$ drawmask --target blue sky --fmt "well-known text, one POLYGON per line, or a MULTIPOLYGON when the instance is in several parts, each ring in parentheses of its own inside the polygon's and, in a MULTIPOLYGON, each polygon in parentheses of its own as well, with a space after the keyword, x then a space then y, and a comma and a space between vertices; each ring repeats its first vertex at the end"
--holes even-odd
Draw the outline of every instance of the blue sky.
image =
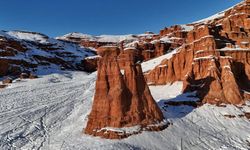
POLYGON ((163 27, 178 24, 183 24, 199 20, 232 6, 241 1, 242 0, 1 0, 0 9, 0 30, 24 30, 41 32, 53 37, 65 34, 71 32, 79 32, 96 35, 105 34, 116 34, 143 33, 146 31, 152 31, 158 33, 160 29, 165 28, 163 27))

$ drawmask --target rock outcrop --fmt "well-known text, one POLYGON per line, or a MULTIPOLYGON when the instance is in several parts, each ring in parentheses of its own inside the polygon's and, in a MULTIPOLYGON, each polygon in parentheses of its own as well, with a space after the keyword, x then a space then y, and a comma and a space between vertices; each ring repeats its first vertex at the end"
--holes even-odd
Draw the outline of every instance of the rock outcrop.
POLYGON ((232 63, 233 62, 232 58, 228 57, 211 57, 211 59, 201 60, 203 59, 197 60, 192 64, 192 68, 190 72, 187 74, 185 80, 184 78, 183 91, 186 92, 197 91, 197 95, 202 99, 203 99, 203 103, 218 104, 222 103, 231 104, 242 104, 244 103, 242 94, 243 94, 238 85, 234 74, 231 68, 233 68, 232 63), (200 69, 202 68, 207 68, 205 69, 200 69))
POLYGON ((140 64, 137 62, 140 58, 136 50, 119 50, 113 47, 106 47, 106 50, 101 51, 99 54, 101 57, 98 63, 98 72, 96 84, 96 88, 92 110, 88 118, 88 122, 84 132, 91 135, 114 139, 127 137, 133 134, 139 134, 142 130, 155 131, 164 129, 167 125, 161 111, 152 97, 144 78, 140 64))
POLYGON ((95 55, 95 52, 91 51, 90 49, 82 48, 77 44, 69 42, 60 41, 49 37, 40 33, 31 32, 23 31, 0 31, 0 78, 7 76, 15 78, 20 76, 21 72, 33 72, 35 75, 37 72, 44 73, 50 70, 58 71, 59 70, 85 70, 85 66, 81 65, 81 61, 86 57, 95 55))
POLYGON ((94 56, 92 56, 84 58, 81 63, 84 69, 84 71, 89 72, 93 72, 97 70, 98 60, 99 62, 100 56, 98 55, 94 56))
POLYGON ((14 81, 10 78, 7 78, 3 80, 2 83, 2 84, 6 84, 4 85, 9 84, 10 84, 14 81))
MULTIPOLYGON (((236 104, 242 104, 249 98, 248 91, 250 91, 249 81, 250 77, 249 65, 250 57, 250 36, 249 38, 250 32, 249 20, 250 12, 250 4, 248 0, 239 4, 233 8, 226 11, 223 16, 214 19, 193 23, 194 28, 182 37, 186 38, 185 42, 181 47, 177 49, 175 54, 169 59, 163 60, 156 68, 145 74, 148 83, 161 85, 162 84, 172 83, 176 81, 183 81, 183 92, 193 91, 197 91, 197 94, 201 99, 203 103, 208 103, 217 104, 221 103, 236 104)), ((160 34, 169 34, 170 30, 163 30, 160 34)))

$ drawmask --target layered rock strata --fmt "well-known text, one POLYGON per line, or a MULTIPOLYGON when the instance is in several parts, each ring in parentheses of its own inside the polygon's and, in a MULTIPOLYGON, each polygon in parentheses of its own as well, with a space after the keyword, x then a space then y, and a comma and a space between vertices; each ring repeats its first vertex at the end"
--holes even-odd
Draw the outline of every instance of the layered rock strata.
POLYGON ((137 62, 139 58, 135 49, 131 50, 121 51, 116 48, 108 48, 100 53, 98 54, 102 56, 98 64, 98 72, 96 84, 96 88, 92 110, 88 118, 88 122, 84 132, 91 135, 114 139, 127 137, 133 134, 139 134, 142 130, 157 131, 166 128, 167 124, 164 120, 163 114, 152 97, 144 78, 140 64, 137 62))
POLYGON ((176 81, 184 81, 183 92, 193 91, 197 91, 198 96, 200 97, 203 103, 209 103, 216 104, 220 103, 237 104, 243 104, 249 97, 250 86, 249 82, 250 76, 249 66, 250 56, 250 44, 249 46, 250 38, 250 28, 249 24, 250 10, 250 5, 249 1, 245 1, 231 9, 227 10, 224 15, 218 18, 201 22, 194 23, 194 29, 187 33, 186 43, 176 50, 176 53, 169 59, 163 60, 159 66, 145 74, 148 83, 160 85, 165 84, 172 83, 176 81))

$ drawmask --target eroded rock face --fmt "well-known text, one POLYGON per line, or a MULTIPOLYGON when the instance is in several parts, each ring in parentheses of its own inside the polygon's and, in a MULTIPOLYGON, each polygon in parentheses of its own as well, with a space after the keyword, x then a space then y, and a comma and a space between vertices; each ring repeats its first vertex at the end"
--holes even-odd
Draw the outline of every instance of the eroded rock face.
POLYGON ((202 99, 203 99, 203 103, 218 104, 222 103, 231 104, 241 104, 244 102, 243 99, 243 94, 240 89, 238 85, 234 74, 231 68, 233 68, 232 65, 232 58, 228 57, 214 57, 210 59, 203 59, 197 60, 192 64, 192 68, 190 72, 187 74, 185 80, 184 78, 184 82, 183 91, 186 92, 197 91, 197 95, 202 99), (202 68, 207 68, 205 69, 200 69, 202 68))
MULTIPOLYGON (((183 92, 197 91, 197 94, 201 99, 203 103, 220 104, 218 103, 240 104, 249 99, 250 84, 249 83, 250 75, 249 66, 250 56, 249 58, 250 52, 249 38, 250 32, 249 20, 250 12, 250 4, 248 0, 243 3, 241 3, 233 8, 225 12, 225 16, 203 22, 194 23, 194 29, 188 32, 186 38, 186 43, 179 48, 172 58, 162 61, 160 65, 145 74, 148 83, 161 85, 162 84, 172 83, 176 81, 183 81, 183 92)), ((160 34, 168 34, 172 31, 165 30, 160 34)))
POLYGON ((89 116, 87 126, 84 132, 91 135, 114 139, 115 138, 123 138, 133 134, 137 134, 143 130, 163 130, 168 124, 163 123, 164 119, 163 114, 152 97, 144 78, 140 64, 136 63, 138 58, 138 57, 134 50, 128 50, 117 53, 117 50, 113 48, 107 48, 107 51, 102 51, 101 55, 102 57, 98 63, 98 72, 96 84, 96 90, 92 110, 89 116), (120 131, 130 129, 130 131, 126 131, 122 132, 120 131), (131 129, 136 128, 136 131, 131 129))
POLYGON ((83 67, 84 65, 84 71, 91 72, 93 72, 97 70, 98 60, 99 62, 100 57, 98 54, 97 56, 87 57, 83 60, 82 60, 81 64, 82 64, 83 67))

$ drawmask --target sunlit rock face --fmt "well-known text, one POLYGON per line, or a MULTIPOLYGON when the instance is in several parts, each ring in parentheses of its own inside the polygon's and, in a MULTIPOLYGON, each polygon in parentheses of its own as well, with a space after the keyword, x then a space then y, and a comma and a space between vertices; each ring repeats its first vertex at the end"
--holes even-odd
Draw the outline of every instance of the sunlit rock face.
POLYGON ((249 97, 250 86, 249 82, 250 76, 249 66, 250 58, 250 22, 249 18, 250 14, 250 2, 247 0, 224 12, 224 14, 214 18, 190 24, 195 27, 187 33, 185 42, 170 59, 163 60, 161 64, 146 74, 145 75, 148 83, 159 85, 163 84, 172 83, 176 81, 184 81, 183 92, 191 91, 197 91, 198 96, 200 97, 203 103, 209 103, 216 104, 220 103, 237 104, 243 104, 249 97))
POLYGON ((92 110, 88 118, 88 122, 84 132, 91 135, 114 139, 127 137, 131 135, 140 133, 143 130, 154 131, 158 131, 166 128, 167 124, 164 120, 163 115, 152 97, 143 75, 141 65, 136 62, 139 60, 138 54, 135 49, 129 50, 121 51, 116 48, 105 47, 107 49, 102 51, 100 60, 98 63, 98 72, 96 84, 96 88, 92 110))

